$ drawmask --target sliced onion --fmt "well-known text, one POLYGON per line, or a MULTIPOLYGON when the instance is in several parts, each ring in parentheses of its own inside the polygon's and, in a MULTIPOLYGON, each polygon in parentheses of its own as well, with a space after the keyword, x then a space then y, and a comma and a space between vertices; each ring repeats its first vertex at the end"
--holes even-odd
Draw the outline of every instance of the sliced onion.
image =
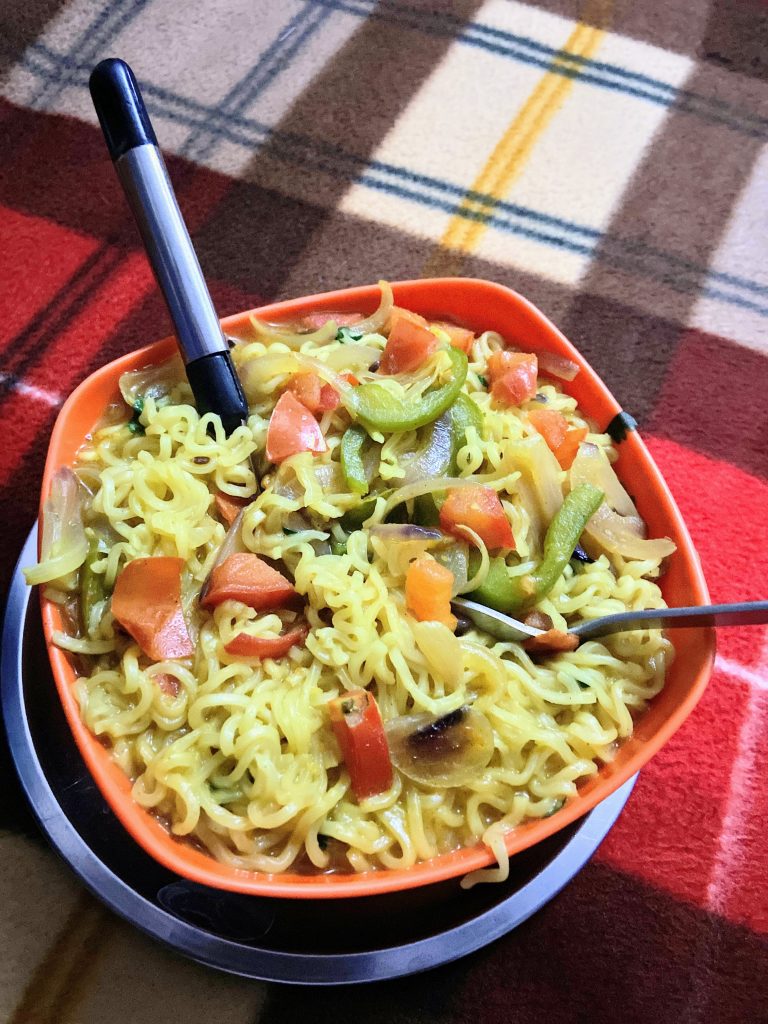
POLYGON ((370 534, 377 555, 386 561, 389 573, 393 576, 405 576, 411 562, 427 551, 444 541, 444 535, 439 531, 408 524, 384 524, 371 527, 370 534))
POLYGON ((298 480, 292 467, 282 464, 278 468, 273 480, 272 489, 276 495, 287 498, 291 500, 298 500, 304 495, 304 489, 298 480))
POLYGON ((354 386, 351 384, 322 361, 304 354, 300 354, 297 358, 305 366, 313 370, 324 382, 329 384, 335 388, 342 396, 354 391, 354 386))
POLYGON ((86 559, 89 547, 82 520, 82 495, 77 477, 69 467, 61 467, 53 477, 50 494, 44 505, 40 560, 38 564, 24 570, 25 579, 30 586, 46 583, 60 579, 79 569, 86 559))
POLYGON ((325 344, 335 338, 337 331, 337 324, 333 321, 328 321, 315 331, 306 333, 299 333, 286 326, 277 324, 269 324, 252 314, 249 319, 256 333, 258 339, 269 343, 280 342, 291 348, 299 348, 307 342, 319 346, 325 344))
POLYGON ((459 489, 481 485, 493 487, 495 480, 489 480, 484 477, 475 476, 466 478, 450 477, 440 477, 423 480, 403 486, 394 491, 384 504, 380 518, 383 519, 398 505, 425 494, 440 492, 450 489, 459 489))
POLYGON ((452 572, 454 579, 452 590, 452 596, 456 596, 468 590, 468 574, 469 552, 468 545, 462 542, 455 542, 441 549, 433 552, 435 559, 452 572))
POLYGON ((377 283, 381 291, 381 300, 377 309, 368 317, 355 324, 355 330, 364 333, 380 332, 390 318, 394 302, 392 288, 388 282, 381 280, 377 283))
POLYGON ((247 551, 242 539, 242 529, 244 514, 246 509, 242 508, 231 524, 201 589, 199 600, 203 600, 210 586, 210 582, 213 571, 227 559, 230 555, 247 551))
POLYGON ((337 372, 366 370, 381 357, 381 350, 372 346, 357 344, 349 344, 332 349, 323 355, 323 361, 328 367, 337 372))
POLYGON ((626 519, 603 503, 588 523, 584 533, 605 552, 626 558, 660 560, 672 554, 676 549, 674 542, 668 538, 645 539, 637 534, 634 524, 628 524, 626 519))
POLYGON ((538 436, 525 439, 514 446, 514 458, 516 466, 521 472, 533 491, 547 526, 561 506, 563 499, 561 480, 561 468, 555 457, 542 437, 538 436))
POLYGON ((263 392, 267 385, 276 377, 295 373, 301 365, 296 354, 291 352, 277 351, 263 354, 247 361, 239 367, 239 374, 246 396, 251 400, 255 400, 259 392, 263 392))
POLYGON ((312 525, 302 512, 296 511, 287 514, 282 522, 283 528, 296 533, 304 532, 312 529, 312 525))
POLYGON ((330 493, 337 494, 345 490, 345 484, 341 468, 338 463, 330 462, 332 463, 322 463, 312 467, 312 471, 320 486, 325 492, 330 493))
POLYGON ((580 368, 577 363, 561 355, 548 351, 542 351, 536 350, 535 353, 540 368, 550 375, 566 381, 572 381, 578 373, 580 368))
POLYGON ((467 580, 464 584, 461 589, 456 591, 456 594, 470 592, 478 588, 485 580, 490 568, 490 558, 486 544, 478 534, 468 526, 461 524, 456 527, 469 538, 480 553, 480 564, 477 571, 472 578, 467 580))
POLYGON ((492 727, 485 716, 473 709, 463 707, 440 718, 427 714, 403 716, 389 721, 385 726, 392 761, 405 776, 420 784, 430 786, 462 786, 476 780, 490 761, 494 751, 494 739, 492 727))
POLYGON ((433 674, 446 683, 451 690, 455 689, 461 681, 464 669, 463 651, 459 640, 447 626, 440 622, 424 621, 413 622, 411 627, 417 645, 427 661, 433 674))
POLYGON ((399 463, 405 470, 403 485, 409 484, 429 478, 443 475, 450 466, 453 447, 451 427, 451 417, 449 413, 443 413, 439 418, 423 430, 424 443, 422 447, 402 455, 399 463))
POLYGON ((582 442, 570 470, 570 483, 572 489, 582 483, 589 483, 603 491, 607 504, 620 515, 640 518, 637 508, 629 495, 620 482, 605 452, 595 444, 582 442))
POLYGON ((167 361, 122 374, 119 380, 120 391, 127 405, 132 409, 137 400, 151 398, 157 402, 167 397, 173 388, 185 379, 184 367, 180 356, 176 354, 167 361))

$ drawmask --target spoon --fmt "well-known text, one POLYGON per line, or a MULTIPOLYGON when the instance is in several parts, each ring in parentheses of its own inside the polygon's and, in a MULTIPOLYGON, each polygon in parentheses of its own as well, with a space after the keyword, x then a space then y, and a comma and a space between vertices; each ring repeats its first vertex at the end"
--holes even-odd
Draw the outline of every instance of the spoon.
POLYGON ((130 67, 121 59, 109 58, 98 63, 89 78, 90 91, 110 156, 141 234, 148 257, 172 320, 185 365, 186 373, 200 413, 212 412, 219 415, 227 436, 248 418, 248 406, 230 356, 228 344, 224 336, 161 155, 155 134, 134 75, 130 67))
MULTIPOLYGON (((755 625, 768 623, 768 600, 750 602, 641 610, 622 612, 580 622, 568 627, 568 633, 577 637, 582 641, 629 630, 655 628, 681 628, 686 627, 755 625)), ((517 642, 541 635, 546 631, 528 625, 505 614, 468 599, 456 597, 451 602, 455 612, 471 620, 475 625, 499 640, 517 642)))

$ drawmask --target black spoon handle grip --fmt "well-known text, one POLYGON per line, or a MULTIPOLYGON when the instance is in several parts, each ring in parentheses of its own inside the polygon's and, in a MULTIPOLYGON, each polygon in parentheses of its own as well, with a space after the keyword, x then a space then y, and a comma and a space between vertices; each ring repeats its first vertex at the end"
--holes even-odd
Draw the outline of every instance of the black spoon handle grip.
POLYGON ((134 147, 148 144, 157 147, 157 140, 135 77, 128 64, 118 58, 108 58, 99 63, 90 75, 89 86, 91 95, 110 156, 114 162, 134 147))

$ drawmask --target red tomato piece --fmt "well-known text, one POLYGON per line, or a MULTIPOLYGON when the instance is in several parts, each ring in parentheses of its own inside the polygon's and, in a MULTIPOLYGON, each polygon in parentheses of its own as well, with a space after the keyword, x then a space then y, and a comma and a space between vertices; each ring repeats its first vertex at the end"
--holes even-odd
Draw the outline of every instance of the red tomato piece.
POLYGON ((492 354, 488 361, 488 371, 492 382, 491 391, 492 396, 503 405, 516 406, 535 396, 537 386, 538 364, 537 357, 531 354, 500 351, 492 354))
POLYGON ((177 678, 167 673, 161 673, 154 676, 154 681, 165 695, 175 698, 180 693, 181 685, 177 678))
POLYGON ((455 577, 452 572, 429 555, 423 555, 416 559, 409 565, 406 577, 405 592, 407 609, 420 621, 436 621, 442 623, 452 630, 456 628, 457 620, 451 611, 450 600, 455 577))
POLYGON ((359 313, 323 312, 314 312, 304 316, 303 321, 303 326, 312 330, 316 330, 320 328, 330 321, 334 321, 338 327, 353 326, 363 320, 363 315, 359 313))
POLYGON ((127 564, 117 578, 111 601, 111 609, 114 617, 139 645, 146 655, 155 661, 191 656, 195 652, 183 614, 181 602, 181 574, 185 561, 180 558, 160 556, 135 559, 127 564))
POLYGON ((496 492, 489 487, 477 486, 449 490, 446 499, 441 508, 439 518, 441 528, 447 532, 466 540, 468 536, 456 528, 465 525, 473 530, 483 541, 489 549, 502 548, 515 548, 515 541, 511 527, 496 492))
POLYGON ((212 570, 208 589, 200 604, 211 609, 226 600, 237 600, 256 610, 264 611, 284 607, 292 601, 296 594, 294 586, 280 573, 254 554, 245 552, 232 554, 212 570))
POLYGON ((379 372, 383 374, 394 374, 413 371, 423 365, 439 346, 438 339, 427 326, 413 320, 410 314, 406 316, 398 312, 398 314, 393 313, 388 339, 381 358, 379 372))
POLYGON ((462 350, 466 354, 470 354, 475 335, 472 331, 447 322, 436 322, 434 326, 438 327, 448 334, 451 345, 462 350))
POLYGON ((327 451, 327 444, 317 421, 309 411, 290 391, 286 391, 280 397, 272 413, 267 432, 266 455, 270 462, 279 463, 295 454, 306 451, 321 453, 327 451))
POLYGON ((333 386, 322 381, 318 374, 311 371, 294 374, 286 389, 294 394, 299 401, 312 413, 316 414, 335 409, 340 403, 340 397, 333 386))
POLYGON ((309 625, 303 624, 293 628, 277 637, 257 637, 243 633, 237 635, 224 647, 228 654, 244 657, 269 658, 278 658, 284 656, 292 647, 304 643, 309 632, 309 625))
POLYGON ((349 773, 353 791, 358 801, 388 790, 392 786, 393 774, 387 741, 380 713, 374 697, 363 689, 352 691, 332 700, 329 704, 329 713, 333 730, 349 773))

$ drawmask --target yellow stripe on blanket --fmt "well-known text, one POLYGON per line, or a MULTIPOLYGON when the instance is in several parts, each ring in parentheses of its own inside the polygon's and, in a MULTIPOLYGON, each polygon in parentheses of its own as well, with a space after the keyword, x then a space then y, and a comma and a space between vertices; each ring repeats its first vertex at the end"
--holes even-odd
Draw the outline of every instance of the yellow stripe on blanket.
POLYGON ((541 79, 494 149, 487 162, 453 216, 440 242, 440 248, 469 252, 473 250, 487 225, 485 218, 493 212, 495 202, 503 198, 523 169, 536 143, 573 88, 575 78, 581 72, 579 65, 566 60, 567 55, 589 59, 594 55, 606 33, 603 29, 580 23, 576 27, 562 49, 553 57, 550 68, 541 79), (565 67, 575 76, 566 78, 554 68, 565 67), (480 193, 484 199, 473 198, 471 193, 480 193))

